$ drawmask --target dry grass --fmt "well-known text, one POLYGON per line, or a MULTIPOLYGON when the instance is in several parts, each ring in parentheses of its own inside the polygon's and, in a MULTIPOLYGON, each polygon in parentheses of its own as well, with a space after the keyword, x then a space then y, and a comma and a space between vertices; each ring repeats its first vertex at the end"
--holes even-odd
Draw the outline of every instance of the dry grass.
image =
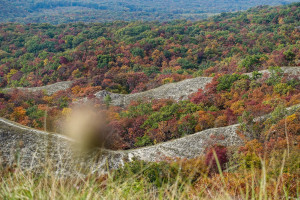
POLYGON ((142 174, 148 166, 132 175, 125 176, 121 178, 115 177, 116 173, 113 171, 105 175, 88 175, 84 178, 59 176, 49 169, 46 168, 42 174, 38 174, 23 171, 17 168, 13 169, 2 169, 0 183, 0 198, 3 199, 91 199, 299 199, 299 188, 300 184, 299 179, 299 174, 292 174, 284 173, 285 160, 286 156, 283 156, 282 164, 279 175, 273 175, 269 173, 273 170, 269 168, 262 159, 260 169, 241 170, 233 172, 222 172, 215 174, 202 174, 198 180, 192 183, 186 179, 184 180, 181 172, 172 180, 159 186, 152 183, 142 174))

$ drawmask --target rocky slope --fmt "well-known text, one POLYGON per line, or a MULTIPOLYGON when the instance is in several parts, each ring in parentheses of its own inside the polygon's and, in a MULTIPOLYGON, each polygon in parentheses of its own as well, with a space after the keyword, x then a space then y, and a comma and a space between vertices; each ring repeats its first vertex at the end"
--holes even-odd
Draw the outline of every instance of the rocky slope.
MULTIPOLYGON (((149 90, 144 92, 137 93, 124 95, 125 94, 119 94, 111 93, 105 90, 97 92, 95 95, 98 98, 102 99, 109 94, 111 98, 111 104, 117 106, 124 106, 128 105, 131 101, 135 100, 134 101, 146 99, 172 99, 176 101, 183 100, 187 100, 188 96, 198 91, 198 89, 204 89, 207 84, 211 82, 212 78, 210 77, 195 77, 197 78, 187 79, 179 82, 166 84, 154 89, 149 90)), ((282 71, 290 75, 300 75, 300 67, 281 67, 282 71)), ((266 74, 270 74, 269 70, 263 70, 259 73, 266 74)), ((252 76, 252 73, 246 73, 246 75, 252 76)))
MULTIPOLYGON (((131 101, 135 100, 134 101, 146 99, 173 99, 177 101, 184 100, 188 99, 188 96, 198 91, 198 89, 204 89, 205 87, 212 79, 211 77, 195 77, 197 78, 187 79, 179 82, 166 84, 156 88, 143 92, 131 94, 125 94, 127 95, 122 94, 112 93, 105 90, 100 91, 94 94, 96 97, 102 99, 109 94, 112 100, 111 104, 117 106, 124 106, 128 105, 131 101)), ((45 91, 47 95, 51 95, 58 91, 63 90, 70 88, 73 82, 71 81, 67 81, 63 82, 59 82, 54 84, 40 87, 24 88, 16 88, 20 90, 34 92, 37 91, 45 91)), ((281 67, 284 73, 291 75, 298 76, 300 75, 300 67, 281 67)), ((259 73, 265 73, 270 74, 269 70, 263 70, 259 73)), ((3 91, 12 91, 14 88, 8 88, 3 91)), ((247 73, 245 74, 251 76, 253 73, 247 73)))
POLYGON ((74 81, 61 81, 63 82, 59 82, 52 84, 44 86, 38 87, 25 88, 21 87, 13 88, 7 88, 3 90, 9 92, 15 89, 32 92, 43 91, 48 95, 51 95, 59 91, 68 89, 69 88, 70 88, 73 82, 74 81))
MULTIPOLYGON (((88 152, 77 154, 74 147, 78 144, 71 139, 58 134, 41 131, 26 127, 3 118, 0 118, 0 163, 7 165, 11 165, 17 162, 23 169, 30 170, 41 170, 50 164, 57 173, 62 174, 77 174, 82 175, 86 173, 101 173, 105 172, 107 168, 117 168, 123 165, 125 161, 130 161, 136 159, 147 161, 159 161, 167 157, 176 158, 193 158, 203 154, 206 148, 212 144, 221 144, 225 146, 238 146, 243 144, 243 140, 237 135, 236 131, 240 125, 238 124, 224 127, 208 129, 200 132, 177 139, 151 146, 136 149, 120 151, 116 151, 100 149, 94 149, 88 152)), ((289 112, 300 108, 300 104, 287 108, 289 112)), ((254 119, 254 121, 263 120, 270 115, 254 119)))
POLYGON ((166 157, 171 157, 192 158, 201 155, 209 144, 219 143, 225 145, 239 145, 243 142, 236 133, 238 125, 234 125, 226 127, 209 129, 182 138, 151 146, 137 149, 121 151, 115 151, 96 149, 91 152, 79 156, 73 148, 76 142, 66 137, 59 135, 36 130, 15 123, 5 119, 0 118, 0 144, 1 163, 8 164, 18 163, 23 168, 29 170, 41 170, 45 165, 50 164, 58 173, 69 174, 80 174, 87 170, 94 172, 104 172, 107 166, 110 168, 116 168, 122 165, 125 161, 129 161, 135 158, 147 161, 158 161, 166 157))
POLYGON ((134 100, 134 101, 146 99, 173 99, 177 101, 182 100, 187 100, 189 95, 198 91, 198 89, 204 89, 205 85, 210 82, 211 82, 212 78, 210 77, 196 77, 198 78, 188 79, 179 82, 166 84, 154 89, 153 89, 143 92, 125 95, 112 93, 105 91, 100 91, 95 94, 96 97, 101 99, 107 95, 111 95, 110 96, 112 100, 111 104, 117 106, 125 106, 129 104, 130 102, 134 100))
MULTIPOLYGON (((87 169, 93 172, 101 172, 105 171, 106 167, 112 168, 116 168, 122 165, 125 161, 129 161, 135 158, 147 161, 158 161, 165 157, 177 157, 192 158, 202 154, 208 145, 219 143, 224 145, 237 146, 243 143, 239 136, 235 133, 239 125, 235 125, 224 127, 205 130, 182 138, 151 146, 132 150, 122 151, 113 151, 96 149, 86 155, 75 154, 72 147, 77 144, 70 139, 57 134, 53 134, 25 127, 5 119, 0 118, 0 153, 1 162, 7 164, 19 163, 24 169, 41 169, 45 164, 50 163, 58 173, 66 174, 71 173, 82 174, 87 169)), ((95 94, 100 98, 108 94, 110 94, 115 105, 126 105, 132 100, 136 100, 140 98, 171 98, 177 100, 185 99, 200 88, 204 88, 207 83, 211 81, 211 78, 200 77, 186 80, 177 83, 167 84, 152 90, 135 94, 123 95, 113 94, 101 91, 95 94)), ((300 75, 300 67, 287 67, 282 70, 291 75, 300 75)))

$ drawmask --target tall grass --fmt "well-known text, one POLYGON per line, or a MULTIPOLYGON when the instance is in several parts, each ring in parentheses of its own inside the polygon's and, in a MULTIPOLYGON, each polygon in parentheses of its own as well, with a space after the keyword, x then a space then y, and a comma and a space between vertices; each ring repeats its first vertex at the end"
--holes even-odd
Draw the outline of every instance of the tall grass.
MULTIPOLYGON (((191 182, 192 178, 184 172, 184 162, 177 162, 179 172, 175 174, 169 174, 169 179, 158 185, 151 181, 145 176, 149 171, 156 175, 159 180, 163 175, 159 168, 158 172, 153 170, 153 164, 149 163, 136 170, 136 166, 124 168, 121 170, 112 171, 104 175, 89 174, 84 177, 76 176, 58 176, 51 168, 47 168, 41 173, 36 173, 22 170, 18 167, 14 168, 1 168, 0 191, 0 199, 75 199, 177 199, 261 199, 299 199, 299 174, 293 175, 284 173, 284 169, 286 158, 286 152, 283 157, 280 173, 276 175, 270 174, 273 169, 269 169, 265 161, 261 159, 261 169, 237 170, 233 172, 226 171, 222 171, 219 162, 217 161, 219 172, 214 174, 202 173, 195 182, 191 182)), ((190 172, 189 175, 197 174, 190 172)), ((135 164, 139 165, 139 161, 135 164)), ((171 171, 166 173, 172 173, 171 171)))

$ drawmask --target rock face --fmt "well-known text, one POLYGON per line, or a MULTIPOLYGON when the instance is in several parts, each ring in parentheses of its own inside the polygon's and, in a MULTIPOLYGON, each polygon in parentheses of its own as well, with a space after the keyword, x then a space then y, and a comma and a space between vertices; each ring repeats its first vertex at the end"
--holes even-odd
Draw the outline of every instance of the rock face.
MULTIPOLYGON (((110 95, 112 101, 111 104, 117 106, 124 106, 128 105, 132 101, 147 99, 172 99, 176 101, 183 100, 187 100, 190 95, 198 91, 198 89, 204 89, 206 85, 212 81, 212 77, 195 77, 197 78, 187 79, 179 82, 166 84, 154 89, 149 90, 144 92, 137 93, 124 95, 125 94, 119 94, 113 93, 103 90, 96 93, 95 96, 98 98, 103 99, 105 96, 110 95)), ((289 75, 300 76, 300 67, 282 67, 283 72, 289 74, 289 75)), ((259 73, 265 73, 270 74, 269 70, 263 70, 259 73)), ((246 75, 252 76, 252 73, 246 73, 246 75)))
MULTIPOLYGON (((281 67, 281 68, 283 72, 284 73, 289 75, 290 76, 300 76, 300 67, 281 67)), ((260 70, 262 71, 258 71, 263 74, 266 74, 264 73, 269 74, 270 74, 270 71, 268 70, 260 70)), ((252 73, 247 73, 245 74, 249 76, 252 77, 252 73)))
POLYGON ((152 146, 137 149, 121 151, 116 151, 96 149, 90 152, 79 155, 73 150, 73 146, 77 143, 66 137, 57 134, 53 134, 29 128, 15 123, 5 119, 0 118, 0 153, 1 162, 5 164, 12 164, 17 162, 23 169, 32 170, 41 170, 45 165, 50 164, 57 173, 62 174, 84 174, 86 171, 94 173, 102 173, 108 168, 117 168, 123 165, 125 161, 130 161, 134 158, 147 161, 158 161, 166 157, 194 158, 202 154, 208 145, 216 143, 233 146, 242 144, 242 141, 236 133, 238 125, 234 125, 226 127, 209 129, 188 136, 152 146))
POLYGON ((152 161, 156 161, 162 158, 166 157, 193 158, 203 154, 205 150, 209 145, 216 144, 221 144, 225 146, 237 146, 243 143, 239 136, 235 133, 239 125, 232 125, 225 127, 208 129, 200 132, 177 139, 162 143, 152 146, 133 150, 125 151, 129 158, 135 157, 141 160, 152 161))
POLYGON ((185 80, 175 83, 171 83, 160 86, 160 87, 143 92, 125 95, 123 94, 118 94, 112 93, 105 91, 100 91, 95 94, 96 97, 101 99, 107 95, 111 95, 110 96, 112 100, 111 104, 117 106, 124 106, 129 105, 131 101, 135 100, 135 101, 139 100, 148 99, 172 99, 176 101, 183 100, 187 100, 189 95, 190 95, 198 91, 198 89, 204 89, 207 83, 211 82, 212 78, 210 77, 196 77, 198 78, 194 78, 185 80))
MULTIPOLYGON (((197 78, 187 79, 179 82, 166 84, 154 89, 149 90, 144 92, 137 93, 124 95, 125 94, 119 94, 113 93, 103 90, 96 93, 95 94, 96 97, 102 99, 109 94, 112 100, 111 104, 117 106, 124 106, 128 105, 132 101, 147 99, 172 99, 176 101, 183 100, 187 100, 188 96, 198 91, 198 89, 204 89, 207 83, 210 83, 212 79, 211 77, 195 77, 197 78)), ((20 90, 33 92, 40 91, 45 91, 47 95, 51 95, 58 91, 65 90, 71 87, 73 81, 64 81, 53 84, 49 85, 40 87, 24 88, 21 87, 15 88, 20 90)), ((300 67, 281 67, 284 73, 296 76, 300 76, 300 67)), ((270 74, 269 70, 261 70, 260 73, 265 73, 270 74)), ((7 88, 3 91, 9 91, 13 90, 13 88, 7 88)), ((252 76, 252 73, 246 73, 246 75, 252 76)))
MULTIPOLYGON (((236 133, 239 124, 235 125, 224 127, 205 130, 188 136, 152 146, 137 149, 122 151, 115 151, 99 149, 95 149, 90 152, 83 153, 79 155, 73 151, 73 147, 77 143, 70 139, 57 134, 53 134, 25 127, 5 119, 0 118, 0 161, 5 164, 12 164, 16 162, 23 168, 30 170, 34 169, 38 170, 43 168, 49 162, 56 172, 61 174, 84 174, 87 169, 89 173, 103 173, 108 168, 117 168, 123 165, 124 161, 130 161, 134 158, 147 161, 158 161, 166 157, 192 158, 202 154, 207 146, 211 144, 221 144, 227 146, 240 146, 243 142, 236 133)), ((199 77, 175 83, 167 84, 157 88, 144 92, 126 95, 110 93, 106 91, 100 91, 95 94, 97 98, 102 98, 109 94, 112 100, 112 104, 121 106, 128 105, 132 100, 145 99, 165 99, 169 98, 177 101, 187 99, 189 95, 195 92, 199 89, 204 89, 205 85, 210 82, 213 78, 205 77, 199 77)), ((42 90, 46 90, 48 94, 52 94, 57 91, 71 87, 72 82, 62 82, 57 84, 36 88, 27 88, 27 90, 35 91, 42 90)), ((300 67, 283 67, 282 70, 290 75, 300 75, 300 67)), ((262 121, 265 117, 256 119, 262 121)), ((264 73, 269 71, 260 71, 264 73)), ((295 108, 300 107, 297 104, 295 108)))
MULTIPOLYGON (((20 87, 15 88, 23 91, 35 92, 40 91, 46 91, 44 92, 48 95, 51 95, 59 91, 69 89, 71 86, 73 82, 74 81, 62 81, 64 82, 59 82, 49 85, 38 87, 37 87, 26 88, 20 87)), ((7 88, 3 90, 8 92, 13 90, 14 88, 7 88)))

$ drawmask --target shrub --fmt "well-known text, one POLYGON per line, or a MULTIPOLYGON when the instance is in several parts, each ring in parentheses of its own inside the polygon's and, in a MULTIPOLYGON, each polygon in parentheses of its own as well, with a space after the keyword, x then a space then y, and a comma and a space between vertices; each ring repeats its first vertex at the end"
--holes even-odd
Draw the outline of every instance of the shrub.
POLYGON ((233 74, 231 75, 227 74, 218 78, 218 82, 219 82, 216 89, 219 91, 225 90, 230 91, 231 88, 234 82, 236 82, 238 80, 246 78, 250 78, 249 77, 244 75, 233 74))
POLYGON ((274 88, 274 92, 278 94, 284 95, 288 93, 293 89, 291 85, 290 87, 287 83, 279 83, 275 85, 274 88))
POLYGON ((198 157, 196 158, 190 159, 186 159, 182 160, 181 165, 181 174, 184 179, 188 180, 192 183, 193 183, 198 180, 201 176, 206 176, 208 172, 208 168, 206 164, 205 163, 205 159, 202 157, 198 157))
POLYGON ((153 143, 148 135, 144 135, 143 137, 139 137, 137 138, 137 142, 135 144, 136 147, 140 147, 144 146, 153 145, 153 143))
POLYGON ((223 170, 224 170, 226 166, 227 161, 228 163, 227 148, 225 147, 220 145, 216 145, 212 147, 208 149, 208 150, 205 157, 205 162, 208 167, 210 172, 217 172, 219 171, 218 162, 222 171, 223 170))

